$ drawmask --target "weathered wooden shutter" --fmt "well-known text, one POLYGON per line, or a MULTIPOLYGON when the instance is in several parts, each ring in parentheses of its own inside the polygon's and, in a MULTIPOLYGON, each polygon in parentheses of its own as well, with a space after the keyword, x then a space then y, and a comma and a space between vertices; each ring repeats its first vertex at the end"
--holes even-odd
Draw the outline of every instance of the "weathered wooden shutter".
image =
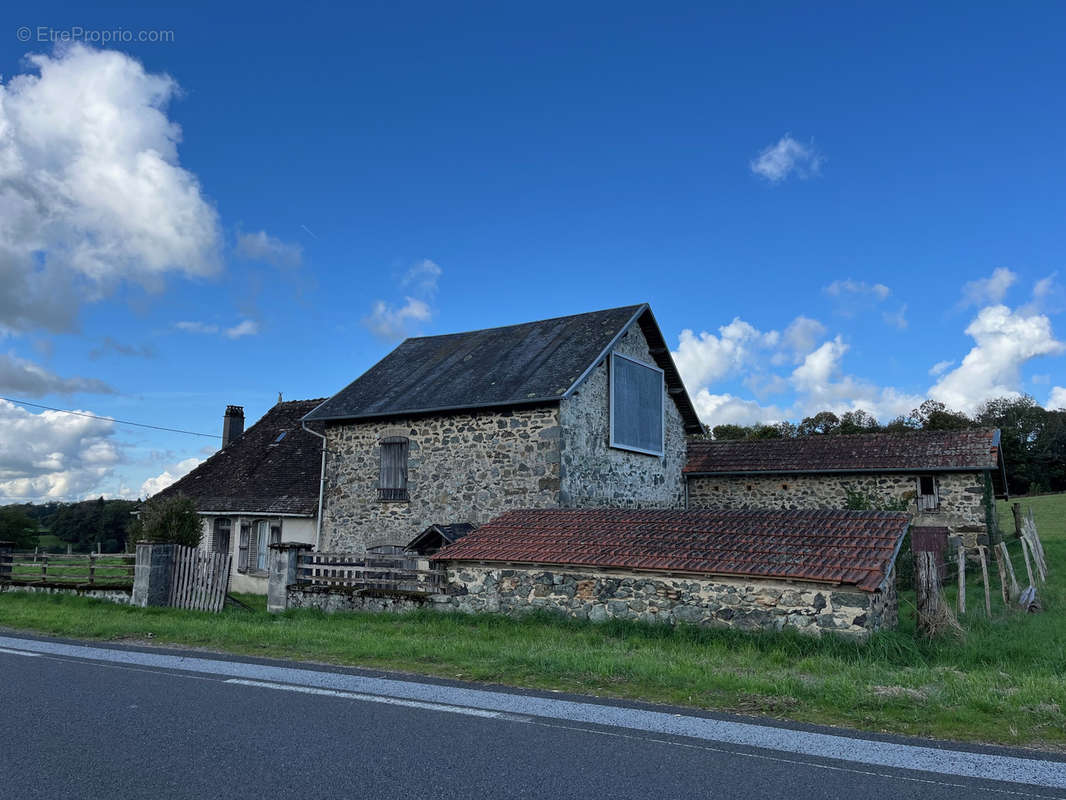
POLYGON ((663 373, 657 368, 615 355, 611 360, 611 445, 656 454, 663 454, 663 373))
POLYGON ((238 557, 237 572, 244 573, 248 572, 249 553, 251 533, 251 527, 250 523, 242 523, 240 527, 240 533, 238 557))
POLYGON ((408 496, 407 490, 408 474, 408 456, 409 442, 406 437, 387 437, 381 440, 381 461, 379 479, 379 493, 381 498, 387 500, 405 500, 408 496))
POLYGON ((281 543, 281 524, 270 525, 270 535, 269 544, 273 545, 281 543))

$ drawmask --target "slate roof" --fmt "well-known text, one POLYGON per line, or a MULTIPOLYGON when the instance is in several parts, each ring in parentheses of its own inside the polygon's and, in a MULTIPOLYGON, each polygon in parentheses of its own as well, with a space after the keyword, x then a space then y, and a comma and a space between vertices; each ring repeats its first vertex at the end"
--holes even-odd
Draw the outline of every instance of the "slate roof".
POLYGON ((344 420, 405 415, 485 407, 502 407, 558 401, 569 394, 631 324, 638 323, 647 338, 658 366, 664 370, 666 382, 689 432, 702 432, 699 420, 647 303, 502 327, 429 337, 408 338, 370 369, 307 416, 308 421, 344 420))
POLYGON ((451 524, 435 524, 429 526, 408 543, 405 549, 417 551, 429 547, 439 547, 453 543, 467 535, 477 527, 471 523, 455 523, 451 524))
POLYGON ((852 585, 866 591, 877 590, 889 572, 910 517, 902 512, 821 510, 556 510, 516 510, 499 516, 432 557, 438 561, 482 561, 625 569, 800 580, 852 585))
POLYGON ((317 513, 321 462, 322 440, 301 429, 301 418, 322 402, 322 398, 278 403, 239 437, 178 481, 155 495, 161 497, 182 493, 192 498, 198 511, 240 512, 313 516, 317 513), (277 441, 283 431, 284 437, 277 441))
POLYGON ((719 475, 765 473, 775 474, 839 472, 915 472, 997 470, 1000 466, 999 429, 980 429, 960 431, 929 431, 895 434, 815 435, 797 438, 748 441, 689 441, 688 458, 683 471, 690 475, 719 475))

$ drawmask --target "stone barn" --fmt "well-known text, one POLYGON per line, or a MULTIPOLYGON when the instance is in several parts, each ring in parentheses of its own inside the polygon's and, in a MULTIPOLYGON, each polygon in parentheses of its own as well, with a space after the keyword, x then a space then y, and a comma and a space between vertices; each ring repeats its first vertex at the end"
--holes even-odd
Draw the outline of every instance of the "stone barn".
POLYGON ((438 552, 432 559, 446 566, 448 594, 433 599, 437 605, 461 611, 519 613, 537 608, 589 620, 620 619, 754 629, 793 629, 816 634, 828 631, 861 638, 897 622, 897 600, 894 575, 895 560, 909 523, 909 515, 901 512, 820 510, 525 510, 506 513, 438 552))
POLYGON ((916 531, 934 529, 941 539, 954 534, 971 547, 995 525, 995 498, 1006 494, 1005 472, 999 445, 999 430, 977 430, 811 436, 789 439, 758 440, 690 441, 685 469, 689 509, 841 509, 860 506, 907 511, 916 531))
POLYGON ((308 414, 304 423, 325 435, 326 446, 321 541, 322 550, 361 552, 376 548, 403 547, 431 526, 480 525, 510 509, 586 507, 683 508, 686 435, 703 430, 649 306, 643 304, 484 330, 408 339, 360 377, 308 414))

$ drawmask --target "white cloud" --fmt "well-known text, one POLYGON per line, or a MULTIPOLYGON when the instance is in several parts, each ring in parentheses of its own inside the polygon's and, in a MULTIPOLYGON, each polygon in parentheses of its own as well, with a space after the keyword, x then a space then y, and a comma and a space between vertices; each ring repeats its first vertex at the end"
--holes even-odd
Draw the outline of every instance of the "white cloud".
POLYGON ((109 420, 94 419, 53 411, 35 413, 0 399, 0 427, 5 433, 0 439, 0 500, 13 502, 23 499, 80 499, 111 474, 112 469, 121 459, 118 449, 112 438, 114 423, 109 420))
POLYGON ((397 340, 406 337, 412 329, 412 323, 427 322, 432 316, 432 312, 427 302, 408 296, 404 305, 400 307, 394 307, 381 300, 375 302, 370 314, 361 321, 375 335, 385 340, 397 340))
POLYGON ((143 498, 150 497, 183 477, 204 461, 194 457, 190 457, 169 466, 159 475, 146 479, 141 485, 139 496, 143 498))
POLYGON ((851 279, 834 281, 825 287, 824 291, 831 296, 838 297, 849 294, 868 295, 878 300, 885 300, 891 293, 891 289, 884 284, 876 283, 871 284, 864 281, 855 281, 851 279))
POLYGON ((93 378, 78 377, 66 378, 58 376, 35 363, 18 357, 12 353, 0 354, 0 391, 12 394, 19 394, 37 397, 50 394, 98 393, 112 394, 116 391, 103 381, 93 378))
POLYGON ((253 320, 245 320, 235 326, 226 329, 224 333, 227 338, 235 339, 251 335, 257 335, 260 331, 260 327, 259 323, 253 320))
POLYGON ((786 413, 775 406, 763 406, 756 402, 740 398, 728 393, 720 394, 712 394, 705 388, 701 388, 692 398, 695 408, 702 421, 712 427, 723 424, 749 425, 759 423, 773 423, 786 418, 786 413))
POLYGON ((928 374, 932 376, 936 376, 941 374, 956 363, 954 360, 942 360, 933 365, 928 371, 928 374))
POLYGON ((752 172, 774 183, 779 183, 791 175, 804 179, 819 174, 824 158, 814 149, 813 142, 806 146, 787 133, 778 142, 763 149, 756 158, 749 163, 752 172))
POLYGON ((1021 366, 1032 358, 1066 352, 1066 345, 1055 339, 1049 318, 1043 315, 1026 315, 1021 310, 1013 311, 1004 305, 993 305, 981 309, 965 331, 976 343, 957 368, 943 375, 929 391, 929 397, 944 403, 951 408, 971 413, 986 400, 1003 396, 1018 396, 1021 366))
POLYGON ((362 324, 376 336, 387 341, 393 341, 405 338, 415 332, 419 323, 430 321, 434 312, 430 304, 436 293, 442 270, 436 263, 428 259, 423 259, 407 270, 400 280, 400 287, 409 292, 403 305, 397 306, 380 299, 374 302, 370 314, 362 319, 362 324))
POLYGON ((280 268, 294 268, 300 266, 302 259, 302 247, 298 244, 287 243, 260 230, 259 232, 238 235, 236 248, 239 255, 252 260, 261 261, 280 268))
POLYGON ((901 330, 906 330, 909 324, 906 315, 908 306, 905 302, 896 312, 882 312, 882 318, 885 323, 901 330))
POLYGON ((0 86, 0 327, 21 330, 43 327, 59 331, 74 329, 80 302, 104 297, 119 281, 130 280, 155 289, 168 272, 199 276, 217 272, 220 236, 216 210, 203 198, 197 177, 180 166, 177 153, 182 130, 165 115, 168 103, 178 92, 178 85, 168 75, 147 73, 141 64, 125 54, 73 45, 52 56, 29 55, 34 72, 15 76, 0 86))
POLYGON ((1053 387, 1046 405, 1046 408, 1050 410, 1066 410, 1066 387, 1055 386, 1053 387))
POLYGON ((186 333, 210 335, 219 334, 231 339, 235 339, 260 333, 261 327, 257 321, 247 319, 229 328, 221 328, 216 324, 197 321, 181 321, 174 323, 174 328, 186 333))
POLYGON ((962 291, 963 296, 961 302, 963 306, 980 306, 988 304, 999 304, 1005 296, 1008 290, 1017 281, 1017 275, 1013 271, 1001 267, 994 270, 991 276, 966 283, 962 291))
POLYGON ((752 365, 755 351, 776 345, 780 337, 776 331, 763 333, 737 316, 732 322, 719 328, 719 336, 703 331, 698 336, 688 329, 681 331, 679 345, 673 356, 684 381, 691 385, 704 385, 752 365))
POLYGON ((797 361, 805 356, 816 348, 818 343, 827 333, 825 326, 817 320, 801 315, 793 320, 786 328, 783 335, 783 342, 792 353, 793 359, 797 361))

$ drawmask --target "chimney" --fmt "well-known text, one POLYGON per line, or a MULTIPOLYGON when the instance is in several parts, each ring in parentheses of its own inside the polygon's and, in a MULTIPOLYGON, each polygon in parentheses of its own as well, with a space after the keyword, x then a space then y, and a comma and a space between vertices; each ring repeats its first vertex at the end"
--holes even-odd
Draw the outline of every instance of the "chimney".
POLYGON ((243 434, 244 428, 244 410, 242 406, 228 405, 224 417, 222 439, 223 437, 222 447, 224 448, 243 434))

